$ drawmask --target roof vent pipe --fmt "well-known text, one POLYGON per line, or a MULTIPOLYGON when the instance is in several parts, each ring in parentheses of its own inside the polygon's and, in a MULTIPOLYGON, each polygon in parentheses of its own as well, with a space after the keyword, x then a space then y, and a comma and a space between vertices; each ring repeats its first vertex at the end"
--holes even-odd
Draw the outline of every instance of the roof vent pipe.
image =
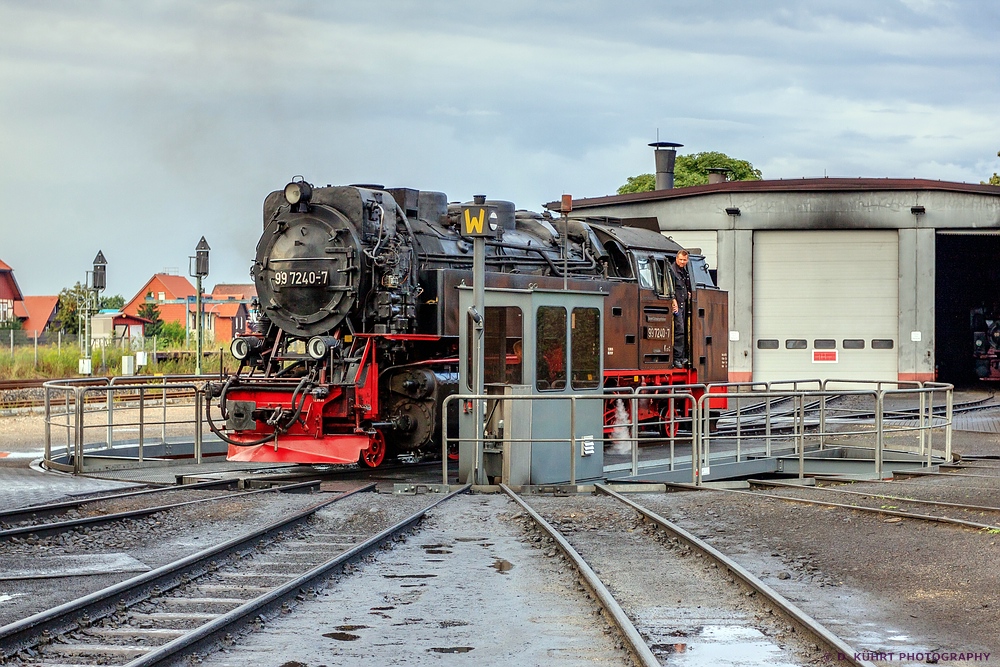
POLYGON ((655 185, 655 190, 666 190, 673 189, 674 183, 674 167, 676 156, 676 148, 684 146, 682 144, 670 142, 662 142, 658 141, 647 145, 654 148, 655 166, 656 166, 655 185))
POLYGON ((727 182, 728 178, 729 169, 725 168, 707 168, 708 176, 708 183, 711 184, 722 183, 727 182))

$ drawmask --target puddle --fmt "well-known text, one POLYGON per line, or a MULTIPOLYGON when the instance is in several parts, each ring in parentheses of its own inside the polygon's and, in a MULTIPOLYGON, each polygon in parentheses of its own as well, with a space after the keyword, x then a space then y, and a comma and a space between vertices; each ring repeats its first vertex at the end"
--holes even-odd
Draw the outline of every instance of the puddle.
POLYGON ((506 560, 502 559, 496 559, 493 564, 493 568, 497 570, 498 572, 503 573, 507 572, 514 567, 512 563, 506 560))
POLYGON ((451 654, 456 653, 466 653, 472 651, 474 647, 461 646, 457 647, 438 647, 427 649, 432 652, 441 653, 451 654))
POLYGON ((393 610, 397 607, 393 606, 384 606, 380 607, 375 607, 371 608, 371 611, 384 611, 393 610))
POLYGON ((333 632, 331 633, 326 633, 322 636, 341 641, 353 641, 359 639, 361 636, 345 632, 333 632))
MULTIPOLYGON (((740 625, 707 625, 690 634, 694 637, 683 643, 659 643, 652 647, 654 653, 665 658, 669 656, 669 664, 673 666, 734 665, 765 665, 769 667, 791 667, 792 663, 783 660, 782 651, 773 641, 754 628, 740 625)), ((674 631, 673 636, 685 636, 681 631, 674 631)))
POLYGON ((14 599, 23 595, 24 594, 0 594, 0 603, 8 602, 14 599))
POLYGON ((424 545, 421 545, 421 548, 426 549, 438 549, 450 547, 450 545, 446 544, 428 544, 424 545))
POLYGON ((442 628, 461 627, 470 625, 470 623, 466 621, 456 620, 445 620, 439 622, 439 627, 442 628))
POLYGON ((481 542, 486 540, 488 538, 482 537, 456 537, 454 541, 461 542, 481 542))
POLYGON ((280 667, 307 667, 306 663, 302 663, 297 661, 290 661, 282 664, 280 667))
POLYGON ((384 574, 382 575, 384 578, 405 579, 416 579, 437 577, 439 575, 433 574, 384 574))
POLYGON ((445 560, 443 559, 425 559, 425 562, 437 563, 440 562, 445 562, 445 560))
POLYGON ((450 554, 453 552, 448 549, 426 549, 426 554, 450 554))
POLYGON ((336 630, 341 631, 350 632, 362 629, 366 629, 370 626, 362 625, 340 625, 342 626, 337 626, 336 630))

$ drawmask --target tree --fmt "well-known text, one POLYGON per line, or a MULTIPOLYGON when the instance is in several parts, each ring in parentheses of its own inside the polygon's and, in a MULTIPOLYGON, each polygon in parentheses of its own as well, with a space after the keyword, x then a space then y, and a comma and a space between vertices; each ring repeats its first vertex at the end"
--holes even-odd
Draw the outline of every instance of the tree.
POLYGON ((119 311, 125 306, 125 300, 123 296, 119 294, 100 298, 99 309, 106 310, 114 310, 119 311))
MULTIPOLYGON (((156 303, 146 302, 141 305, 137 312, 138 316, 150 320, 150 324, 145 326, 145 336, 156 336, 160 335, 164 324, 161 317, 159 309, 156 303)), ((150 292, 146 297, 153 296, 150 292)))
MULTIPOLYGON (((729 180, 745 181, 762 179, 762 173, 748 161, 730 157, 722 152, 709 151, 688 155, 678 155, 675 162, 674 187, 679 188, 708 184, 709 169, 729 169, 729 180)), ((655 189, 655 176, 651 174, 642 174, 628 178, 626 183, 618 189, 618 194, 651 191, 655 189)))
POLYGON ((59 294, 58 311, 56 317, 59 329, 68 334, 77 334, 80 330, 80 323, 79 318, 83 304, 93 297, 93 292, 78 282, 71 288, 64 288, 59 294))
POLYGON ((647 173, 636 176, 628 177, 626 184, 618 188, 617 193, 623 194, 652 191, 655 189, 655 175, 647 173))
MULTIPOLYGON (((981 182, 981 184, 987 184, 996 186, 1000 186, 1000 176, 995 171, 991 178, 987 181, 981 182)), ((996 154, 1000 157, 1000 151, 996 154)))

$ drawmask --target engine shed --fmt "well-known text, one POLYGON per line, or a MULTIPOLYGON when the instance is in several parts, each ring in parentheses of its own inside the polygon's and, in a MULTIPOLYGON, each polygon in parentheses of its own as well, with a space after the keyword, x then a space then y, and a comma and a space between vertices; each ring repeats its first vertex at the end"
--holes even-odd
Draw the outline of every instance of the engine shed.
POLYGON ((646 220, 683 247, 698 248, 706 257, 721 289, 729 292, 729 381, 763 381, 798 378, 971 382, 992 374, 1000 380, 1000 216, 1000 187, 919 179, 823 178, 818 179, 717 182, 702 186, 573 200, 573 210, 580 215, 646 220), (991 341, 990 325, 997 329, 995 347, 991 341))

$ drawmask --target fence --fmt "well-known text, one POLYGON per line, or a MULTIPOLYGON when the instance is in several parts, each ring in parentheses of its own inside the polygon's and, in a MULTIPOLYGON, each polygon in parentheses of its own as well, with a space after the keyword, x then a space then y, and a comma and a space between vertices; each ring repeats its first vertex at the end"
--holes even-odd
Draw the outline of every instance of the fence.
MULTIPOLYGON (((816 380, 609 389, 600 399, 585 395, 535 396, 464 395, 448 397, 447 401, 528 401, 540 399, 565 401, 573 414, 599 399, 605 414, 605 474, 618 472, 636 479, 641 475, 685 471, 691 483, 702 484, 714 464, 740 464, 784 455, 797 458, 799 477, 806 475, 806 458, 859 461, 881 479, 889 451, 893 461, 906 454, 906 462, 926 465, 951 459, 953 385, 940 383, 816 380), (829 457, 835 447, 844 456, 829 457)), ((565 438, 533 439, 503 438, 507 444, 530 443, 568 452, 576 451, 575 425, 565 438)), ((477 460, 482 459, 482 451, 496 441, 496 434, 485 433, 482 442, 476 442, 477 460)), ((452 434, 443 441, 442 448, 469 439, 452 434)), ((447 417, 442 415, 443 429, 447 429, 447 417)), ((573 460, 567 468, 576 473, 573 460)), ((575 474, 571 474, 570 484, 576 484, 575 474)))
MULTIPOLYGON (((443 474, 447 484, 447 450, 452 443, 476 440, 449 433, 447 405, 455 401, 564 401, 571 421, 565 438, 516 439, 507 434, 489 433, 474 443, 479 461, 487 444, 524 442, 574 453, 578 445, 576 415, 599 409, 603 415, 604 473, 626 473, 633 478, 645 473, 685 471, 692 483, 701 484, 713 464, 747 463, 777 456, 797 457, 799 477, 804 475, 806 456, 815 459, 834 448, 855 452, 855 457, 870 460, 875 476, 882 477, 888 452, 905 454, 924 465, 951 459, 953 388, 949 383, 865 382, 816 379, 765 383, 746 383, 609 389, 602 395, 452 395, 442 404, 443 474)), ((202 376, 59 380, 45 383, 45 464, 51 468, 78 473, 95 466, 124 465, 125 458, 142 463, 145 459, 190 456, 199 462, 209 441, 213 452, 225 451, 216 437, 204 438, 205 405, 202 376)), ((576 483, 576 456, 568 461, 571 483, 576 483)))
POLYGON ((59 380, 45 383, 45 439, 44 464, 47 468, 79 474, 86 471, 126 467, 177 458, 189 458, 200 464, 203 456, 226 451, 215 436, 205 437, 205 397, 202 383, 194 376, 129 377, 59 380))
MULTIPOLYGON (((0 334, 0 369, 14 368, 14 371, 2 370, 5 377, 26 377, 33 370, 52 376, 77 374, 78 366, 77 359, 82 358, 82 335, 64 335, 60 332, 47 332, 39 333, 16 330, 2 330, 0 334)), ((99 374, 123 374, 122 357, 145 352, 146 365, 155 371, 158 364, 169 360, 194 359, 194 341, 186 349, 177 349, 171 345, 169 349, 164 349, 164 341, 157 336, 128 338, 94 339, 91 352, 92 368, 99 374)), ((222 361, 232 366, 234 362, 227 347, 218 347, 212 343, 206 343, 203 354, 208 369, 222 361)), ((184 372, 182 368, 172 368, 173 372, 184 372)))

